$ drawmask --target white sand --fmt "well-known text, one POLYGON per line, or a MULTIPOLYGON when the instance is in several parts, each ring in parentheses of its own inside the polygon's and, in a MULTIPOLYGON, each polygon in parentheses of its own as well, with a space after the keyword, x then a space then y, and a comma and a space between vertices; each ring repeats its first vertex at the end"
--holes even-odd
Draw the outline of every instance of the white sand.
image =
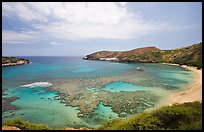
POLYGON ((198 101, 202 102, 202 69, 199 70, 195 67, 194 67, 183 65, 184 66, 180 66, 182 67, 192 71, 196 76, 196 81, 193 83, 189 85, 187 89, 178 93, 172 93, 166 101, 165 105, 166 104, 171 105, 175 103, 179 103, 190 102, 198 101))
POLYGON ((187 69, 193 71, 196 76, 196 82, 190 85, 187 90, 184 91, 179 93, 175 94, 172 95, 172 103, 182 103, 186 102, 201 101, 202 103, 202 68, 201 70, 197 70, 196 67, 182 66, 183 67, 187 69))

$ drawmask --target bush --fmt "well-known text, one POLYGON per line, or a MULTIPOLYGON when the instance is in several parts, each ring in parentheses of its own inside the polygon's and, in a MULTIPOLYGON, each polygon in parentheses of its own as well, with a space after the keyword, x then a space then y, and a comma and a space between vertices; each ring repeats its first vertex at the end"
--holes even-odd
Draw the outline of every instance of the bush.
POLYGON ((101 130, 110 130, 110 129, 114 130, 114 127, 113 126, 119 125, 122 121, 122 119, 118 118, 116 118, 112 120, 104 123, 99 127, 96 129, 101 130))
POLYGON ((151 112, 143 112, 138 115, 133 116, 133 117, 123 121, 118 119, 117 118, 118 122, 114 120, 108 122, 99 127, 100 129, 111 130, 162 130, 201 130, 202 128, 202 103, 198 102, 188 102, 190 103, 179 104, 175 104, 171 106, 165 106, 151 112))
POLYGON ((3 125, 12 126, 14 126, 20 128, 22 130, 51 130, 47 125, 43 124, 34 124, 27 122, 29 121, 24 121, 18 118, 16 118, 12 120, 7 120, 3 122, 3 125))

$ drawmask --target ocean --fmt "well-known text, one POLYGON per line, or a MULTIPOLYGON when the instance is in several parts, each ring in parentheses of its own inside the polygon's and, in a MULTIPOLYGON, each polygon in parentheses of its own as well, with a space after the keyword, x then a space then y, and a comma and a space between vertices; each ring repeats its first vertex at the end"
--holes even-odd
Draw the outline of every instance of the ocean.
POLYGON ((82 57, 52 57, 40 56, 36 57, 22 56, 20 57, 30 60, 32 63, 24 65, 6 67, 2 67, 2 78, 3 98, 2 102, 8 101, 9 98, 16 97, 16 100, 10 101, 10 105, 3 105, 2 121, 15 118, 20 118, 35 123, 44 123, 53 128, 76 127, 74 128, 83 127, 96 128, 102 123, 117 117, 126 118, 134 114, 137 114, 149 108, 156 106, 160 101, 165 99, 172 92, 178 92, 184 89, 195 80, 195 75, 190 71, 178 66, 167 65, 163 64, 137 63, 123 63, 104 61, 83 60, 82 57), (16 109, 10 107, 12 104, 16 109))

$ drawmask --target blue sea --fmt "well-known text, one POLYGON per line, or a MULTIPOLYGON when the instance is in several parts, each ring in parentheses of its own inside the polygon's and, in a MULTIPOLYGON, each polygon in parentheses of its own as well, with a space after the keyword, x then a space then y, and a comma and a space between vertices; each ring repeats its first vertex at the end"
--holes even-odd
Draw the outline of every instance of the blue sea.
MULTIPOLYGON (((80 109, 76 106, 66 106, 66 101, 60 98, 60 90, 56 90, 58 87, 55 82, 60 80, 71 81, 73 85, 67 86, 67 90, 69 93, 69 87, 73 86, 74 87, 86 87, 86 90, 90 91, 91 90, 95 92, 93 96, 101 91, 110 93, 129 92, 149 91, 158 96, 163 89, 165 96, 169 92, 182 90, 195 80, 195 75, 190 71, 178 66, 160 64, 140 63, 123 63, 104 61, 83 60, 82 57, 53 57, 39 56, 37 57, 25 56, 20 57, 30 60, 32 63, 24 65, 6 67, 2 67, 2 88, 6 90, 2 91, 5 95, 2 96, 5 98, 18 97, 18 99, 10 103, 15 106, 16 106, 17 110, 9 110, 2 113, 2 121, 14 118, 20 118, 35 123, 46 123, 50 128, 79 127, 88 127, 93 128, 97 127, 104 122, 118 117, 118 113, 114 112, 111 105, 105 105, 103 101, 98 102, 97 108, 94 109, 92 117, 80 117, 76 114, 80 113, 80 109), (93 80, 93 83, 83 83, 79 80, 93 80), (55 90, 49 90, 50 87, 55 87, 55 90), (139 72, 138 67, 143 70, 139 72)), ((135 108, 138 106, 131 106, 131 108, 135 108)), ((83 102, 86 103, 87 99, 83 102)), ((158 103, 159 101, 154 103, 158 103)))

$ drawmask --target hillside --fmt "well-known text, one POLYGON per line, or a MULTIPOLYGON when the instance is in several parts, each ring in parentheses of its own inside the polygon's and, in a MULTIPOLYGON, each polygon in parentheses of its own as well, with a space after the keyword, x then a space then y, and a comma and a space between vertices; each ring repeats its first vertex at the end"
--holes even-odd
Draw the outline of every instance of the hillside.
POLYGON ((11 57, 2 57, 2 66, 8 66, 19 65, 26 64, 30 63, 29 60, 21 58, 11 57))
POLYGON ((201 68, 202 66, 202 41, 201 43, 195 44, 191 45, 193 46, 184 47, 179 49, 169 50, 162 50, 158 48, 154 47, 150 47, 138 48, 133 50, 121 52, 113 51, 101 51, 90 54, 84 57, 83 59, 92 60, 106 60, 110 61, 127 62, 149 63, 174 63, 182 65, 197 66, 195 67, 201 68))
POLYGON ((175 104, 171 106, 165 106, 151 112, 143 112, 137 115, 133 116, 128 119, 124 120, 119 118, 114 119, 103 124, 97 129, 100 130, 202 130, 202 103, 198 102, 187 102, 189 103, 179 104, 175 104))

